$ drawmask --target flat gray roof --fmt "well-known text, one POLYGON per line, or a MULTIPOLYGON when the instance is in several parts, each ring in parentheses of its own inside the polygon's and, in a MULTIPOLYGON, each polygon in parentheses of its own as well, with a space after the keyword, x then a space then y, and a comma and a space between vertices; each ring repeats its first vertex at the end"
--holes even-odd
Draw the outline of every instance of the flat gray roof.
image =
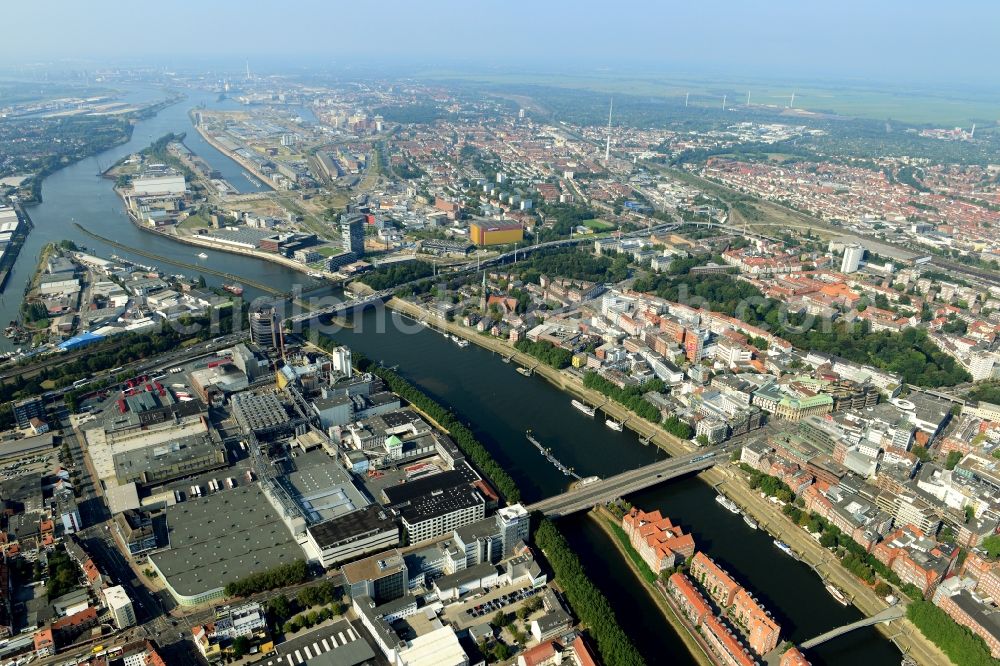
POLYGON ((166 509, 168 533, 170 548, 150 556, 160 571, 179 595, 192 596, 218 588, 247 575, 304 558, 303 554, 258 485, 254 483, 176 504, 166 509))
POLYGON ((298 455, 293 458, 296 469, 278 480, 306 512, 311 523, 316 523, 334 518, 367 507, 369 502, 354 485, 350 475, 340 463, 321 450, 316 450, 298 455))

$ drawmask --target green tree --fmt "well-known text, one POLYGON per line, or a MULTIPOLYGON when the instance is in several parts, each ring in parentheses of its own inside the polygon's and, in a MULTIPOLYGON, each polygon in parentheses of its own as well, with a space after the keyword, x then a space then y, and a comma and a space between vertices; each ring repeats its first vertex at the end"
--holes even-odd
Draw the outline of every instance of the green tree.
POLYGON ((948 453, 946 461, 945 466, 947 470, 953 470, 963 457, 963 453, 959 451, 952 451, 948 453))
POLYGON ((247 654, 251 647, 251 642, 249 638, 245 636, 239 636, 233 640, 232 651, 235 657, 239 658, 247 654))
POLYGON ((981 547, 988 555, 991 558, 996 558, 1000 557, 1000 535, 991 535, 983 540, 981 547))

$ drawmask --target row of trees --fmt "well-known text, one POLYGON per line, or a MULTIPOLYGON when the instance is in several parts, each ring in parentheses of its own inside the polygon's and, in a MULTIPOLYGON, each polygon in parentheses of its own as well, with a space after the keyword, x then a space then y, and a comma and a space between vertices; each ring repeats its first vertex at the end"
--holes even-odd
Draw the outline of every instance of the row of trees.
POLYGON ((304 560, 296 560, 264 571, 248 575, 226 585, 224 591, 227 596, 247 596, 269 590, 304 583, 309 577, 309 572, 307 564, 304 560))
POLYGON ((595 640, 603 662, 608 666, 639 666, 645 662, 617 620, 609 602, 587 574, 577 556, 553 522, 544 518, 539 525, 535 535, 535 542, 543 552, 568 600, 582 623, 587 627, 595 640))
POLYGON ((411 281, 433 276, 433 265, 424 261, 413 261, 381 268, 360 277, 360 281, 377 291, 397 286, 411 281))
POLYGON ((572 358, 572 353, 547 341, 541 341, 533 342, 525 339, 516 342, 514 346, 517 350, 532 356, 549 366, 558 369, 566 368, 570 365, 572 358))
POLYGON ((790 502, 794 499, 794 495, 789 486, 782 481, 777 477, 763 473, 744 463, 740 463, 740 467, 749 475, 748 481, 751 488, 762 492, 771 497, 774 497, 783 502, 790 502))
POLYGON ((907 616, 925 636, 941 649, 957 666, 981 666, 994 665, 998 662, 991 657, 989 650, 983 640, 968 629, 958 624, 941 609, 930 602, 919 600, 909 604, 907 608, 907 616))
POLYGON ((528 259, 517 264, 522 280, 538 284, 541 275, 564 277, 573 280, 583 280, 591 282, 618 282, 628 277, 628 257, 624 255, 611 257, 594 255, 577 248, 546 250, 534 254, 528 259))
POLYGON ((689 424, 673 414, 665 420, 662 425, 666 431, 678 438, 685 440, 689 439, 694 435, 695 431, 689 424))
MULTIPOLYGON (((854 575, 870 584, 876 582, 878 577, 902 590, 911 599, 921 599, 923 595, 922 591, 914 585, 902 582, 896 573, 886 566, 848 535, 822 517, 787 503, 782 512, 811 533, 820 535, 819 544, 826 548, 835 550, 843 566, 854 575)), ((883 585, 879 590, 883 595, 889 593, 883 585)))
POLYGON ((650 422, 657 423, 661 422, 661 414, 659 409, 643 397, 645 393, 662 391, 664 387, 663 382, 657 379, 640 385, 628 386, 623 389, 594 371, 587 371, 584 376, 584 386, 591 389, 596 390, 650 422))

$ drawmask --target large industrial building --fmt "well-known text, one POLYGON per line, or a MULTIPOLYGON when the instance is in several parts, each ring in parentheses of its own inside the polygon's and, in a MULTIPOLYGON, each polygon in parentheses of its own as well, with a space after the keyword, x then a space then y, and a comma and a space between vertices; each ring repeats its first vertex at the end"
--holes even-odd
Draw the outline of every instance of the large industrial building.
POLYGON ((475 246, 484 246, 517 243, 523 241, 523 226, 519 223, 514 223, 483 221, 471 222, 469 228, 469 239, 475 246))
POLYGON ((255 483, 173 505, 166 508, 169 547, 149 556, 149 561, 177 603, 183 606, 197 605, 223 597, 225 585, 251 574, 303 559, 302 552, 272 506, 255 483))

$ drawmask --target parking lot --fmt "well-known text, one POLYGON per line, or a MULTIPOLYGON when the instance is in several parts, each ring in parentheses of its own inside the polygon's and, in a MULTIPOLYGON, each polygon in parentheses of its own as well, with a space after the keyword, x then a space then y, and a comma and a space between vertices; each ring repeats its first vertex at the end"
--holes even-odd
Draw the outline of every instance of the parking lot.
POLYGON ((499 587, 491 590, 478 597, 472 597, 461 603, 445 606, 445 616, 460 628, 464 628, 482 623, 493 617, 497 611, 511 612, 526 599, 541 592, 543 588, 533 589, 529 587, 512 588, 508 587, 499 587))

